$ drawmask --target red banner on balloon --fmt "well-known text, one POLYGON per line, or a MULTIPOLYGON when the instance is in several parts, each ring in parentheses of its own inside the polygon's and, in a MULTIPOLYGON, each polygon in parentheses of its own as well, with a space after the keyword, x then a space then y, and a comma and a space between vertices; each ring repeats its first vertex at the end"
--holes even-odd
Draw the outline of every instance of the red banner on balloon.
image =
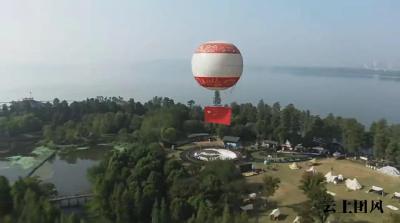
POLYGON ((232 110, 230 107, 212 106, 206 106, 204 110, 204 112, 205 122, 209 123, 213 123, 226 125, 230 125, 231 121, 232 110))

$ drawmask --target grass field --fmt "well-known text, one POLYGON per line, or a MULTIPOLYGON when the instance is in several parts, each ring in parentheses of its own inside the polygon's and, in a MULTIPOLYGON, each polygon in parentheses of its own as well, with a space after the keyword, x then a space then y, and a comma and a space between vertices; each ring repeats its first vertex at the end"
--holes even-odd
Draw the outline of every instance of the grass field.
MULTIPOLYGON (((390 204, 400 208, 400 201, 389 199, 394 192, 400 192, 400 177, 394 177, 383 175, 356 162, 347 160, 324 159, 318 161, 319 165, 315 167, 318 171, 325 175, 332 167, 334 175, 341 174, 346 178, 357 178, 359 182, 364 186, 360 191, 347 191, 345 184, 343 183, 337 185, 331 184, 327 185, 328 191, 336 193, 335 199, 338 204, 344 199, 349 200, 357 199, 358 200, 368 200, 368 208, 370 210, 371 200, 383 200, 384 212, 382 215, 379 211, 365 214, 360 213, 354 214, 335 214, 335 219, 341 219, 340 222, 345 222, 351 218, 352 222, 365 223, 369 222, 374 223, 384 222, 384 219, 388 218, 389 213, 400 213, 400 210, 396 211, 391 210, 385 207, 390 204), (383 197, 373 193, 365 193, 373 185, 383 187, 387 195, 383 197)), ((300 162, 299 164, 302 168, 298 170, 293 170, 289 169, 288 164, 277 164, 277 171, 269 170, 264 174, 246 178, 248 182, 254 185, 261 183, 264 175, 267 174, 281 178, 280 187, 273 196, 269 199, 270 205, 262 212, 252 219, 252 222, 270 222, 268 215, 274 207, 279 207, 283 216, 278 222, 292 222, 296 216, 296 212, 306 199, 302 191, 298 188, 301 176, 308 167, 309 162, 300 162)), ((267 168, 263 163, 255 163, 256 167, 263 168, 267 168)))

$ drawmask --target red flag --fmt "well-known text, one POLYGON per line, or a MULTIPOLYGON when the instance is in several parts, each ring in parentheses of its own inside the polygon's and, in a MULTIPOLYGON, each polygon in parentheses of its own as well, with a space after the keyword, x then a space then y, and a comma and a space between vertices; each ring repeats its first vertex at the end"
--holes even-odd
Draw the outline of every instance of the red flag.
POLYGON ((222 124, 226 125, 230 125, 231 121, 232 110, 230 107, 212 106, 206 106, 204 110, 204 112, 205 122, 210 123, 222 124))

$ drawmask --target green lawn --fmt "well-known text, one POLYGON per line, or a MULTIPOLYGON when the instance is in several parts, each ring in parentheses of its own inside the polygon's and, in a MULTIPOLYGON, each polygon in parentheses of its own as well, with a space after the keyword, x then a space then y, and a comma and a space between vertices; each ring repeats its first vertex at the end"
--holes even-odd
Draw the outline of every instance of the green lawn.
MULTIPOLYGON (((364 165, 347 160, 323 159, 325 160, 319 160, 320 165, 316 166, 317 171, 325 174, 333 168, 334 175, 341 174, 346 178, 352 178, 356 177, 360 183, 365 187, 358 191, 347 191, 344 183, 336 185, 332 184, 328 184, 328 190, 332 192, 336 193, 335 199, 340 203, 343 199, 350 200, 356 199, 359 200, 368 200, 370 206, 370 200, 376 200, 383 199, 384 213, 376 212, 365 214, 340 214, 336 216, 343 219, 350 218, 360 223, 364 222, 382 222, 391 212, 400 213, 400 211, 393 211, 385 207, 390 204, 400 208, 400 202, 389 198, 395 191, 400 192, 400 178, 383 175, 371 169, 367 168, 364 165), (378 195, 373 193, 367 194, 365 191, 372 185, 383 187, 386 193, 390 193, 383 198, 378 195)), ((276 171, 268 170, 265 174, 269 174, 280 178, 281 182, 280 187, 277 191, 274 196, 270 198, 271 205, 264 211, 258 215, 258 222, 271 222, 267 216, 274 207, 278 206, 286 217, 278 222, 292 222, 297 214, 296 211, 306 199, 302 191, 298 189, 299 182, 302 174, 308 167, 308 161, 299 163, 303 168, 299 170, 293 170, 289 169, 288 164, 277 164, 278 167, 276 171)), ((246 178, 249 183, 256 184, 260 184, 264 174, 260 175, 246 178)), ((257 167, 266 168, 265 164, 259 163, 255 163, 257 167)), ((253 222, 256 222, 257 217, 253 217, 253 222)))

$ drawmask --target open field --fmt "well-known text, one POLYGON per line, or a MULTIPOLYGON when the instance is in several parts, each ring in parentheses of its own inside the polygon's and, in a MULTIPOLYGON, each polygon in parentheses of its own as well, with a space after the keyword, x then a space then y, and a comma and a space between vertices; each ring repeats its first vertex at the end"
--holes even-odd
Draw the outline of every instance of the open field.
MULTIPOLYGON (((394 177, 383 175, 374 170, 370 169, 359 163, 347 160, 324 159, 319 161, 320 165, 316 166, 317 171, 325 175, 332 167, 334 175, 341 174, 346 178, 352 178, 356 177, 363 187, 360 191, 347 191, 345 184, 343 183, 337 185, 331 184, 327 184, 328 191, 336 193, 335 199, 340 208, 339 204, 343 199, 350 200, 356 199, 359 200, 368 200, 368 211, 370 208, 371 200, 377 200, 382 199, 384 214, 381 214, 378 210, 371 213, 363 214, 359 213, 355 214, 337 214, 336 217, 341 218, 341 222, 346 222, 347 219, 352 219, 352 222, 365 223, 369 222, 374 223, 383 222, 391 212, 400 214, 400 210, 396 211, 391 210, 385 207, 390 204, 400 208, 400 201, 389 199, 394 192, 400 192, 400 177, 394 177), (373 185, 383 187, 387 195, 383 197, 373 193, 368 193, 364 192, 373 185)), ((280 188, 277 191, 274 196, 269 199, 271 204, 266 210, 253 219, 256 222, 270 222, 268 215, 274 207, 272 206, 277 205, 281 210, 283 217, 279 222, 292 222, 297 214, 296 211, 306 199, 302 191, 298 188, 301 176, 308 167, 309 162, 300 162, 299 164, 302 168, 298 170, 293 170, 289 169, 288 164, 276 164, 278 168, 276 171, 269 170, 263 174, 246 178, 249 183, 257 184, 262 182, 263 176, 267 174, 281 178, 280 188)), ((261 163, 254 163, 258 169, 267 167, 261 163)))

